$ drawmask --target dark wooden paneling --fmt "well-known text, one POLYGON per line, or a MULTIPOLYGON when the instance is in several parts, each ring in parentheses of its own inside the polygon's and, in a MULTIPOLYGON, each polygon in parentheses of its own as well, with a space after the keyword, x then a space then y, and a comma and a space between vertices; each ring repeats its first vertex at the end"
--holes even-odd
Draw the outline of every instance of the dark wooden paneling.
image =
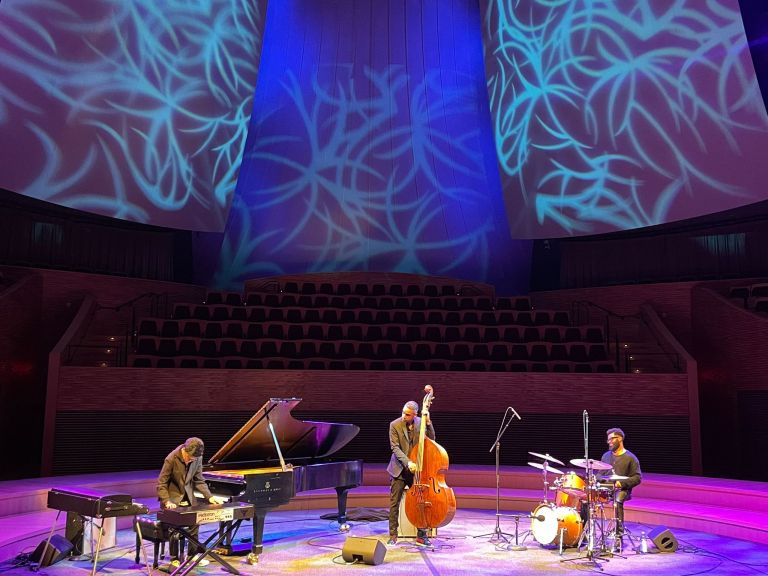
MULTIPOLYGON (((198 435, 206 441, 206 457, 212 455, 252 414, 241 412, 165 412, 142 413, 120 412, 68 412, 58 414, 54 469, 56 474, 68 474, 145 469, 159 469, 166 454, 189 436, 198 435)), ((691 473, 689 425, 686 417, 654 417, 594 414, 590 416, 589 457, 599 458, 605 449, 605 430, 612 426, 621 426, 627 435, 627 446, 639 456, 644 471, 683 474, 691 473)), ((564 461, 583 457, 584 451, 581 415, 571 414, 522 414, 522 419, 511 424, 501 442, 500 457, 502 465, 523 465, 532 458, 527 451, 547 452, 564 461)), ((432 411, 438 440, 447 449, 452 464, 494 464, 494 453, 490 452, 502 418, 502 413, 474 414, 432 411)), ((361 458, 367 462, 385 462, 389 460, 388 424, 399 412, 295 411, 297 419, 356 423, 361 429, 357 437, 337 454, 337 458, 361 458)))

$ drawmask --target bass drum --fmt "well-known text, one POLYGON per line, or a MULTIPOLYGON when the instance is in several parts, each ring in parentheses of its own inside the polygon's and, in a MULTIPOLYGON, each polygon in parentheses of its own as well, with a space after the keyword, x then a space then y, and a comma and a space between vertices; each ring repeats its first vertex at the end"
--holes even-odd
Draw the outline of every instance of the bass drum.
POLYGON ((578 542, 584 529, 581 517, 577 510, 568 507, 556 506, 549 504, 541 504, 532 512, 531 530, 535 540, 543 545, 559 544, 560 535, 562 530, 563 546, 575 546, 578 542))

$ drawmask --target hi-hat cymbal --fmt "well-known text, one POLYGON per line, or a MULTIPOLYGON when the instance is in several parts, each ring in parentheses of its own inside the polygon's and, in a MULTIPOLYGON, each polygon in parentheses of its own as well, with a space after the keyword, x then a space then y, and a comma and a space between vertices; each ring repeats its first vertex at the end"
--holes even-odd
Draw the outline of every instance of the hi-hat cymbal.
POLYGON ((611 465, 602 461, 593 459, 573 459, 569 461, 573 465, 582 468, 590 468, 594 470, 608 470, 613 469, 611 465))
POLYGON ((629 477, 615 474, 612 474, 614 475, 604 477, 600 480, 604 480, 617 481, 629 479, 629 477))
POLYGON ((558 469, 551 466, 535 462, 528 462, 528 465, 537 468, 551 472, 557 474, 563 474, 563 472, 558 469))
POLYGON ((534 452, 529 451, 528 453, 538 458, 564 466, 564 462, 561 461, 553 457, 548 454, 542 454, 534 452))

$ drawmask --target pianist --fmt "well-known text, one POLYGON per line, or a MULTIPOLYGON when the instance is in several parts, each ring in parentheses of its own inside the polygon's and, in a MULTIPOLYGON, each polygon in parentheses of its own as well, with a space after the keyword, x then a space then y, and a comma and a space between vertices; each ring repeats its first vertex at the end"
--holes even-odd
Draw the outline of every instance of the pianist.
MULTIPOLYGON (((202 475, 202 458, 204 450, 204 444, 202 440, 192 436, 171 452, 165 459, 157 483, 157 494, 162 508, 171 509, 181 506, 193 506, 199 502, 195 495, 195 490, 203 495, 211 504, 218 504, 222 501, 212 495, 202 475)), ((179 556, 178 541, 171 541, 169 553, 177 561, 179 556)), ((196 539, 199 527, 195 526, 189 531, 196 539)), ((189 555, 202 551, 190 545, 189 555)))

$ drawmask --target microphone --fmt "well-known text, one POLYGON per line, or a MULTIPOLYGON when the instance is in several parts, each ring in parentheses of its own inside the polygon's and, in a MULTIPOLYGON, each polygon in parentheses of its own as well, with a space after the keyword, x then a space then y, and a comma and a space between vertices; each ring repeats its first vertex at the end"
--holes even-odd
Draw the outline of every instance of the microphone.
POLYGON ((544 522, 546 519, 544 515, 542 514, 540 514, 536 516, 531 515, 530 517, 534 520, 536 520, 540 522, 544 522))
POLYGON ((588 423, 589 419, 589 416, 587 410, 584 410, 583 412, 583 416, 586 420, 588 423))
POLYGON ((515 416, 519 419, 517 420, 521 420, 521 419, 520 415, 516 412, 514 408, 510 406, 508 409, 509 410, 511 410, 513 414, 513 418, 515 416))

